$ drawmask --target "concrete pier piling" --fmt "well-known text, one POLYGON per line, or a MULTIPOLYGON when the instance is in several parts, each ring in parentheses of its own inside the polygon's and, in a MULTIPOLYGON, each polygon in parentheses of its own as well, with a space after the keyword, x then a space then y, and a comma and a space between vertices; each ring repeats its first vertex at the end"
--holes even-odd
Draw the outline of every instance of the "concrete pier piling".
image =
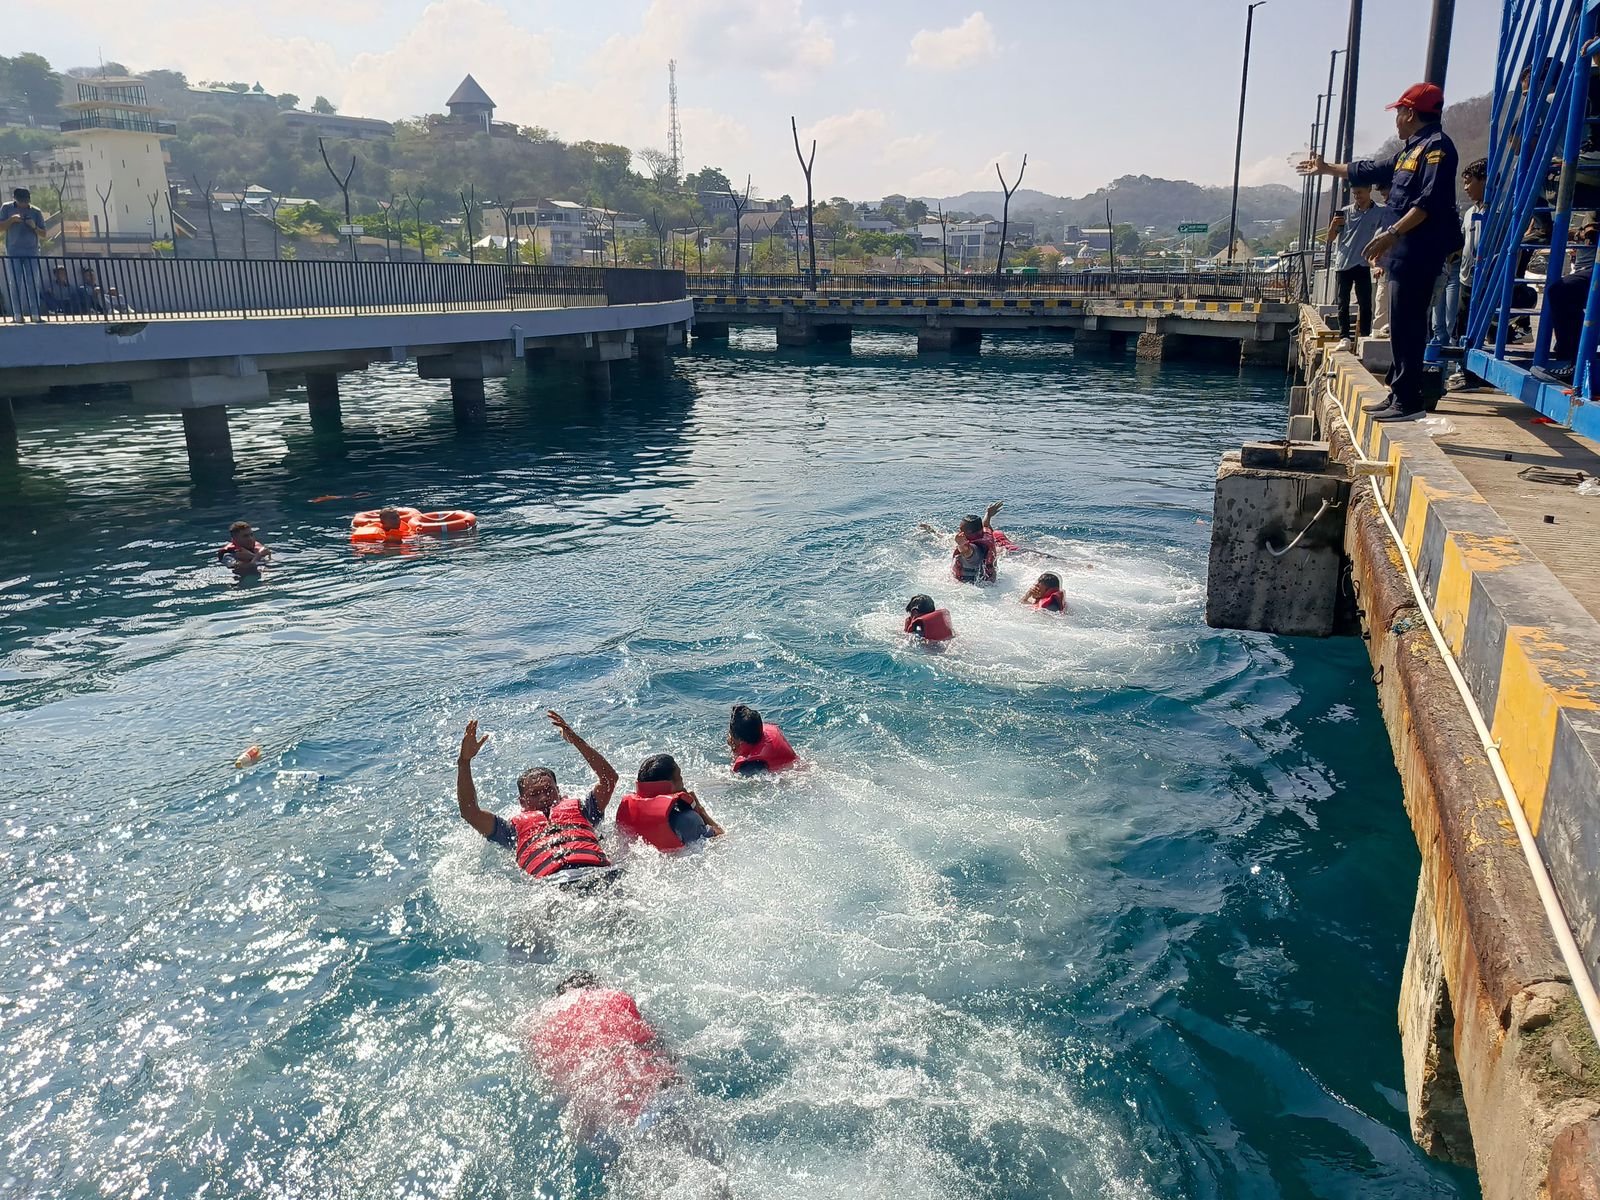
POLYGON ((939 325, 920 328, 917 332, 917 349, 919 353, 979 353, 982 343, 982 330, 972 327, 958 327, 939 325))
POLYGON ((487 423, 487 410, 484 378, 477 376, 459 376, 450 378, 450 386, 454 416, 457 424, 463 427, 478 427, 487 423))
POLYGON ((334 372, 307 372, 305 378, 309 413, 313 428, 326 431, 336 430, 340 428, 342 420, 338 375, 334 372))
POLYGON ((0 455, 15 456, 18 446, 18 434, 13 405, 10 397, 0 396, 0 455))
POLYGON ((182 409, 182 421, 191 472, 196 478, 226 476, 233 472, 235 465, 226 407, 221 405, 182 409))
POLYGON ((1251 443, 1238 453, 1225 455, 1217 473, 1206 609, 1206 622, 1215 627, 1254 630, 1294 636, 1328 636, 1337 631, 1345 514, 1351 485, 1345 467, 1329 461, 1326 443, 1251 443))

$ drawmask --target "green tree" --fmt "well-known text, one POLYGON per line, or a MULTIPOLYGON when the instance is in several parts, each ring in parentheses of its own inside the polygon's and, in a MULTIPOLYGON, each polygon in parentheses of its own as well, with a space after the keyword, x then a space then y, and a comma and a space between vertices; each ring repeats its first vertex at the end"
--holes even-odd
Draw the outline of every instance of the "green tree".
POLYGON ((1118 256, 1133 257, 1139 254, 1142 242, 1137 230, 1131 224, 1119 223, 1114 228, 1114 243, 1118 256))
POLYGON ((326 97, 319 94, 315 99, 312 106, 311 111, 315 113, 327 115, 332 115, 336 113, 335 107, 326 97))
POLYGON ((285 109, 297 109, 302 99, 298 95, 288 92, 277 95, 276 101, 280 108, 285 109))
POLYGON ((914 199, 906 202, 904 209, 904 216, 907 223, 915 224, 924 220, 928 214, 928 207, 923 201, 914 199))
POLYGON ((684 180, 685 190, 695 194, 706 193, 724 194, 733 186, 726 175, 719 167, 705 166, 700 171, 686 176, 684 180))
POLYGON ((0 57, 0 89, 23 101, 28 112, 36 119, 48 118, 56 114, 62 95, 61 77, 52 69, 48 60, 36 53, 26 52, 11 58, 0 57))

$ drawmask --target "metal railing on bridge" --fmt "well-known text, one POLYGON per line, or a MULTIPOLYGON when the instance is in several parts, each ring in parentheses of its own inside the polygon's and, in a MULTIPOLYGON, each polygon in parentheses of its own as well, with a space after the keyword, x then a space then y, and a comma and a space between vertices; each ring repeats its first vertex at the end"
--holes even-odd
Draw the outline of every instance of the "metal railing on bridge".
POLYGON ((125 322, 221 317, 280 317, 511 310, 650 303, 685 299, 685 273, 671 270, 457 263, 315 260, 172 259, 60 256, 31 259, 0 259, 0 275, 9 317, 38 310, 45 322, 125 322))
POLYGON ((997 278, 994 274, 936 276, 884 273, 862 274, 818 274, 814 279, 807 274, 741 274, 736 282, 731 274, 689 273, 686 277, 689 292, 696 295, 802 293, 835 296, 935 295, 948 296, 1038 295, 1125 298, 1182 296, 1198 300, 1287 299, 1295 286, 1289 272, 1246 270, 1189 271, 1144 271, 1134 270, 1009 274, 997 278))

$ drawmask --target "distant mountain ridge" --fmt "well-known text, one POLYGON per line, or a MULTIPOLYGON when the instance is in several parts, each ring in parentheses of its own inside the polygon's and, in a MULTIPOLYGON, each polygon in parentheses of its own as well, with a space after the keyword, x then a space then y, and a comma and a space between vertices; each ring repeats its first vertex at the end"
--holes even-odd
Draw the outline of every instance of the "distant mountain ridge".
MULTIPOLYGON (((1064 222, 1084 226, 1104 225, 1108 198, 1114 222, 1171 234, 1181 222, 1227 223, 1232 189, 1225 187, 1206 187, 1187 181, 1128 174, 1083 197, 1062 197, 1031 189, 1021 189, 1012 196, 1011 215, 1052 226, 1064 222)), ((1242 187, 1239 196, 1239 225, 1248 238, 1252 224, 1259 220, 1276 222, 1299 215, 1300 190, 1282 184, 1242 187)), ((939 200, 947 211, 963 211, 1000 216, 1004 199, 1000 191, 975 191, 939 200)))

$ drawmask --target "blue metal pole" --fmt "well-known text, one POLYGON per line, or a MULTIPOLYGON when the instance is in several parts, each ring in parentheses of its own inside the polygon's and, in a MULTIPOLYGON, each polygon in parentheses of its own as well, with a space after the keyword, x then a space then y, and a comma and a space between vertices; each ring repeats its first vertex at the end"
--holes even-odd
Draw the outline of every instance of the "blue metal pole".
MULTIPOLYGON (((1551 222, 1550 243, 1545 282, 1545 311, 1549 311, 1550 290, 1562 278, 1576 183, 1576 169, 1586 117, 1588 68, 1587 59, 1578 52, 1587 37, 1576 37, 1572 57, 1565 62, 1564 85, 1567 91, 1561 174, 1551 222)), ((1550 320, 1540 320, 1533 357, 1534 366, 1543 366, 1548 360, 1552 333, 1550 320)), ((1587 14, 1574 13, 1575 24, 1587 24, 1587 14)))

